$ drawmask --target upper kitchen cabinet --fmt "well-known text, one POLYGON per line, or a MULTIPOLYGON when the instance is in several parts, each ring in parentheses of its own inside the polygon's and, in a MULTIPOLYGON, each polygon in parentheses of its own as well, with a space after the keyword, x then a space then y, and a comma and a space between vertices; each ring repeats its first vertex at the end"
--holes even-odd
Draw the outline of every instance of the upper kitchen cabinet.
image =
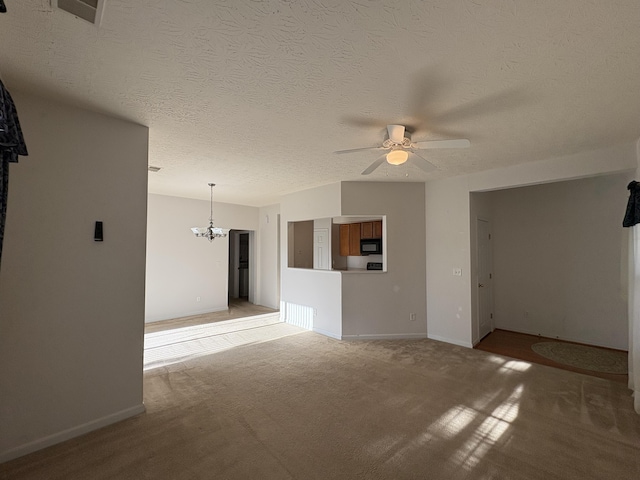
POLYGON ((360 256, 361 223, 354 223, 350 224, 340 224, 340 256, 360 256))
MULTIPOLYGON (((381 240, 383 235, 382 226, 382 220, 373 219, 371 220, 367 219, 360 222, 341 223, 339 226, 340 244, 340 256, 362 256, 362 250, 361 245, 363 240, 381 240)), ((344 221, 345 217, 340 220, 344 221)))
POLYGON ((364 222, 360 223, 360 234, 362 239, 377 239, 382 238, 382 220, 372 221, 364 222))

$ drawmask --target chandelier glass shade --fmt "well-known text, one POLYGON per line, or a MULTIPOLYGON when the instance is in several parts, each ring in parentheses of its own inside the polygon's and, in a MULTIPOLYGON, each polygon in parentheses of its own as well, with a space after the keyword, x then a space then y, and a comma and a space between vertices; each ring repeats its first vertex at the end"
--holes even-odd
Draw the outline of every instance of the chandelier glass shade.
POLYGON ((216 238, 226 237, 230 229, 219 228, 221 227, 215 227, 213 221, 213 188, 216 184, 210 183, 208 184, 211 190, 210 199, 210 208, 209 227, 192 227, 191 229, 196 237, 202 237, 206 238, 211 242, 216 238))

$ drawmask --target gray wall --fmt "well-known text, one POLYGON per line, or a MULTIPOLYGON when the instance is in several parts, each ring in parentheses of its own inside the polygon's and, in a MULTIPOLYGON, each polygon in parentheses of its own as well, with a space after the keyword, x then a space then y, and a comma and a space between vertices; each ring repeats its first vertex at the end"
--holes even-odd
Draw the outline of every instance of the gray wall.
POLYGON ((426 311, 425 200, 425 183, 362 182, 342 182, 342 215, 386 216, 386 236, 383 240, 383 247, 386 251, 386 273, 343 274, 342 292, 343 338, 397 338, 408 337, 425 338, 427 333, 426 311), (410 319, 410 313, 415 314, 415 320, 410 319))
MULTIPOLYGON (((313 330, 335 338, 426 338, 425 292, 426 288, 425 262, 425 183, 342 182, 292 194, 282 198, 282 222, 345 216, 386 216, 386 235, 383 240, 388 268, 386 272, 350 272, 289 268, 284 264, 282 275, 282 302, 285 312, 296 309, 313 312, 313 330), (415 320, 410 319, 410 313, 415 313, 415 320)), ((283 245, 284 256, 287 245, 283 245)))
POLYGON ((495 327, 504 329, 627 350, 628 345, 627 294, 627 232, 621 224, 628 195, 626 186, 632 177, 628 174, 618 174, 493 192, 480 195, 488 195, 492 205, 493 224, 495 327))
POLYGON ((13 92, 30 155, 11 165, 8 210, 0 284, 0 461, 15 457, 130 416, 142 412, 142 362, 144 314, 148 128, 13 92), (93 242, 95 220, 104 221, 104 242, 93 242))
POLYGON ((314 222, 310 219, 309 221, 294 222, 294 243, 293 247, 294 251, 294 262, 291 266, 295 268, 313 268, 313 244, 314 222))

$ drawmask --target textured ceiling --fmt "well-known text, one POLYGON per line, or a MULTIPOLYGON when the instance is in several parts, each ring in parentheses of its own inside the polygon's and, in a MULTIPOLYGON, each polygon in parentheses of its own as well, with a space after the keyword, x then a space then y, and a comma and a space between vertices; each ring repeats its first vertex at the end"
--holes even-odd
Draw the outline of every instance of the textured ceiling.
POLYGON ((0 15, 0 72, 9 88, 46 96, 146 125, 150 128, 150 163, 163 169, 148 176, 150 192, 208 199, 208 181, 216 182, 216 201, 253 205, 277 203, 279 195, 342 180, 426 180, 539 160, 638 139, 640 135, 640 5, 637 0, 495 0, 388 0, 384 1, 302 0, 106 0, 102 23, 98 27, 51 7, 49 0, 6 0, 8 13, 0 15), (359 174, 378 157, 377 151, 334 156, 333 151, 380 144, 386 123, 404 123, 415 127, 414 140, 465 137, 473 143, 468 150, 424 150, 423 155, 439 168, 427 175, 408 163, 397 168, 385 165, 366 178, 359 174))

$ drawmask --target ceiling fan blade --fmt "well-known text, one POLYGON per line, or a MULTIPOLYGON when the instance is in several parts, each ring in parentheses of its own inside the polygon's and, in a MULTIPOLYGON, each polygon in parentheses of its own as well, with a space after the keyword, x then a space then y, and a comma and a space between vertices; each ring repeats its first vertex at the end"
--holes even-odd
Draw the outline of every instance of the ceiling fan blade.
POLYGON ((403 142, 405 131, 405 127, 401 125, 387 125, 387 129, 389 138, 392 142, 399 144, 403 142))
POLYGON ((375 161, 366 169, 360 174, 364 175, 368 175, 370 174, 376 169, 384 162, 386 161, 386 155, 382 155, 375 161))
POLYGON ((342 122, 358 127, 364 127, 385 128, 389 121, 385 119, 373 119, 365 117, 353 116, 347 116, 342 118, 342 122))
POLYGON ((433 116, 433 120, 439 124, 457 122, 466 118, 476 117, 482 115, 490 115, 510 110, 530 102, 532 100, 526 97, 521 91, 514 89, 510 89, 463 104, 448 111, 442 114, 433 116))
POLYGON ((409 160, 415 165, 421 169, 425 172, 430 172, 437 169, 437 167, 422 157, 414 153, 410 152, 409 155, 409 160))
POLYGON ((357 152, 362 151, 379 150, 384 148, 382 147, 367 147, 363 148, 351 149, 338 151, 332 152, 335 154, 344 154, 357 152))
POLYGON ((468 148, 470 145, 470 141, 467 139, 456 139, 452 140, 440 140, 428 141, 414 142, 413 145, 415 148, 424 149, 452 148, 468 148))

